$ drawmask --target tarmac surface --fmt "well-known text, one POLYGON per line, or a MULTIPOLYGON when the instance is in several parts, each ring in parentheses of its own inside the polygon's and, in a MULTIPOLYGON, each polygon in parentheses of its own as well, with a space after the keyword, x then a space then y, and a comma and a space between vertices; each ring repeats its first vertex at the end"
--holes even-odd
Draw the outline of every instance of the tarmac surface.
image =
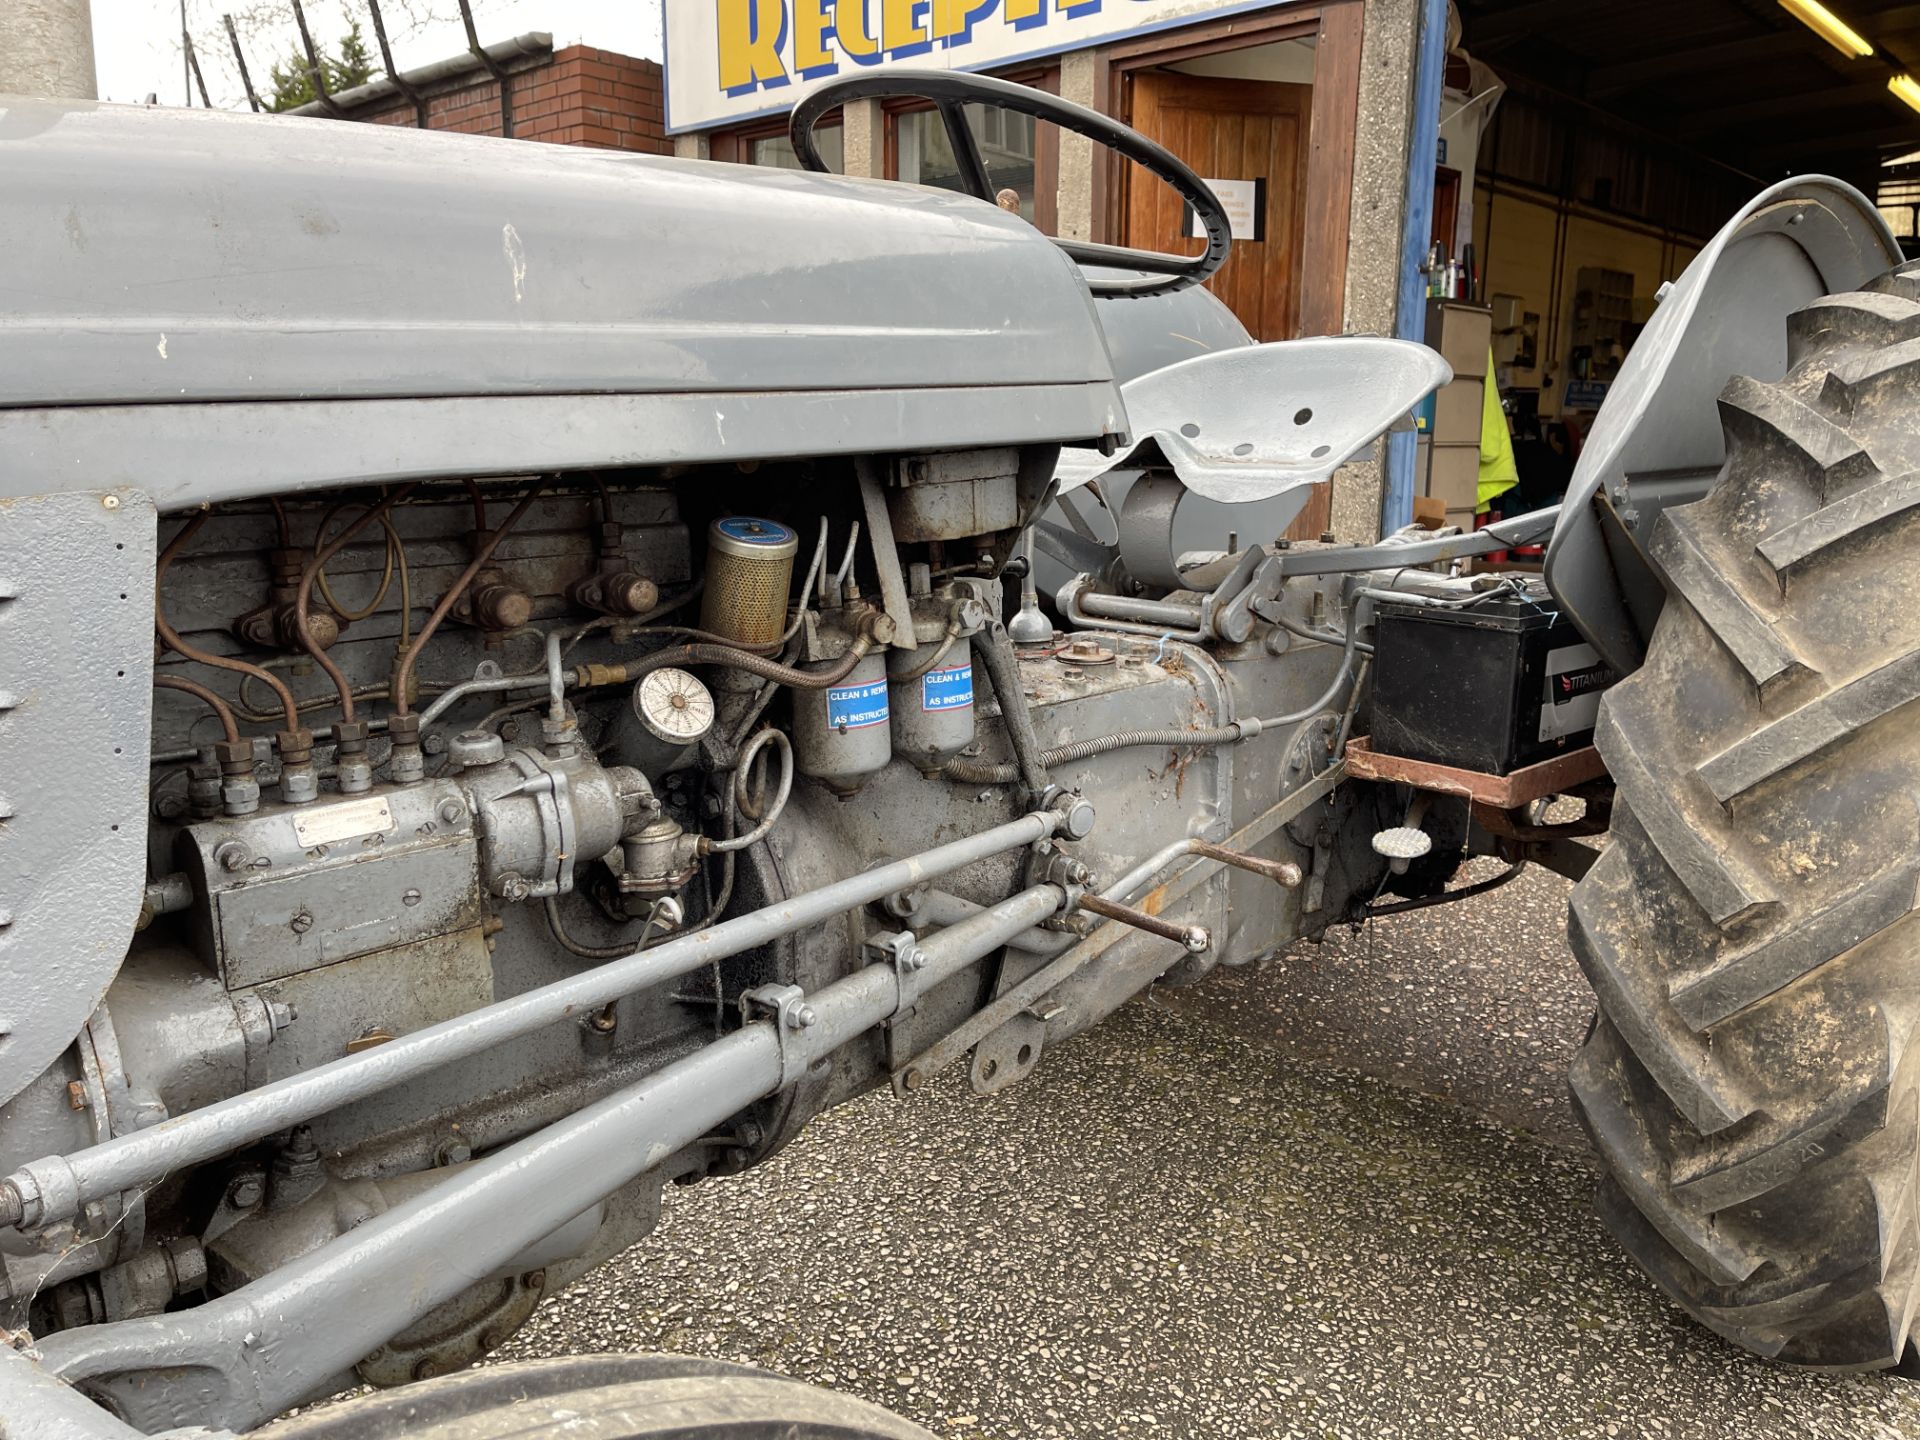
POLYGON ((1534 871, 1486 898, 1382 920, 1184 992, 1156 991, 1050 1056, 1031 1081, 991 1098, 973 1097, 957 1069, 904 1105, 879 1094, 822 1118, 784 1155, 746 1176, 670 1192, 657 1234, 546 1305, 498 1359, 598 1350, 665 1350, 747 1362, 874 1400, 946 1437, 1522 1437, 1790 1437, 1794 1440, 1920 1438, 1920 1380, 1791 1372, 1750 1359, 1688 1321, 1616 1249, 1588 1206, 1594 1175, 1564 1094, 1564 1065, 1587 1025, 1589 993, 1564 943, 1565 881, 1534 871))

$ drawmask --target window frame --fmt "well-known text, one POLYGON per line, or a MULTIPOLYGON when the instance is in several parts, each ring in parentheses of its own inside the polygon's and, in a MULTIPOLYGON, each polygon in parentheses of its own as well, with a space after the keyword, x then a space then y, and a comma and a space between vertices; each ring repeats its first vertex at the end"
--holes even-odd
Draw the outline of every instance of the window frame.
MULTIPOLYGON (((1058 185, 1059 165, 1058 128, 1045 122, 1037 122, 1034 164, 1034 226, 1044 234, 1055 237, 1058 230, 1058 185)), ((882 100, 883 152, 883 175, 887 180, 900 181, 899 124, 901 117, 936 109, 930 102, 904 98, 882 100)), ((1000 72, 989 72, 993 77, 1029 86, 1057 96, 1060 84, 1060 66, 1033 67, 1029 65, 1000 72)))
MULTIPOLYGON (((715 161, 752 165, 751 148, 754 141, 772 138, 787 138, 789 131, 788 116, 777 116, 743 125, 710 132, 709 158, 715 161)), ((844 126, 844 116, 841 108, 834 108, 821 118, 820 126, 844 126)))

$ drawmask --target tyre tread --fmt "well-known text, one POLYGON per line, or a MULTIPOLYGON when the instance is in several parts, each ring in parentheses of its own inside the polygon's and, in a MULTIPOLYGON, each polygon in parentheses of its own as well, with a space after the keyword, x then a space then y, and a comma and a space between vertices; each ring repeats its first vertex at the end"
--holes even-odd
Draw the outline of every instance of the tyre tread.
POLYGON ((1657 525, 1649 555, 1670 591, 1682 598, 1762 693, 1806 668, 1775 631, 1774 627, 1703 553, 1685 509, 1663 512, 1657 525))
POLYGON ((1569 1076, 1573 1100, 1604 1164, 1598 1210, 1630 1255, 1666 1293, 1709 1328, 1757 1354, 1817 1368, 1885 1368, 1901 1361, 1920 1304, 1920 982, 1910 978, 1920 930, 1920 832, 1899 836, 1889 804, 1920 787, 1919 670, 1902 544, 1876 572, 1860 554, 1920 508, 1914 393, 1920 385, 1920 261, 1853 293, 1811 303, 1789 323, 1791 367, 1781 382, 1734 379, 1719 400, 1728 461, 1713 495, 1662 514, 1649 551, 1670 595, 1642 670, 1604 698, 1595 740, 1617 783, 1614 841, 1573 893, 1568 938, 1600 1001, 1600 1015, 1569 1076), (1833 788, 1846 783, 1878 796, 1872 827, 1855 835, 1833 788), (1697 705, 1675 699, 1670 676, 1697 674, 1714 690, 1697 705), (1879 619, 1845 635, 1828 632, 1854 606, 1879 619), (1824 836, 1846 860, 1799 861, 1824 836), (1774 854, 1783 833, 1794 836, 1794 857, 1774 854))

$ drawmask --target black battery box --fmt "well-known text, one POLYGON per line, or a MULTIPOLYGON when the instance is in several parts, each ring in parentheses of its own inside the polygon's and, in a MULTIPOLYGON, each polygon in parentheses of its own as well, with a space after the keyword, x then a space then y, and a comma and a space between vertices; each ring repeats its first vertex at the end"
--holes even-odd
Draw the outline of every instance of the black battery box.
POLYGON ((1426 605, 1414 600, 1379 600, 1376 613, 1371 746, 1375 752, 1500 776, 1591 743, 1600 694, 1616 678, 1558 609, 1543 581, 1516 577, 1515 586, 1493 591, 1469 604, 1426 605))

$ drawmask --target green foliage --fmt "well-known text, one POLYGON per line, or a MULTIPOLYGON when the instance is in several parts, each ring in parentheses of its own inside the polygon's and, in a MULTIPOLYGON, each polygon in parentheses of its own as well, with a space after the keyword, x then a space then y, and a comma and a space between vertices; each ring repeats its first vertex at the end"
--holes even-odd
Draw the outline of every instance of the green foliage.
MULTIPOLYGON (((373 74, 373 66, 358 20, 353 20, 331 56, 320 46, 320 65, 327 90, 333 95, 366 82, 373 74)), ((270 69, 269 91, 262 101, 268 110, 280 112, 306 104, 316 99, 304 53, 297 48, 283 61, 275 62, 270 69)))

